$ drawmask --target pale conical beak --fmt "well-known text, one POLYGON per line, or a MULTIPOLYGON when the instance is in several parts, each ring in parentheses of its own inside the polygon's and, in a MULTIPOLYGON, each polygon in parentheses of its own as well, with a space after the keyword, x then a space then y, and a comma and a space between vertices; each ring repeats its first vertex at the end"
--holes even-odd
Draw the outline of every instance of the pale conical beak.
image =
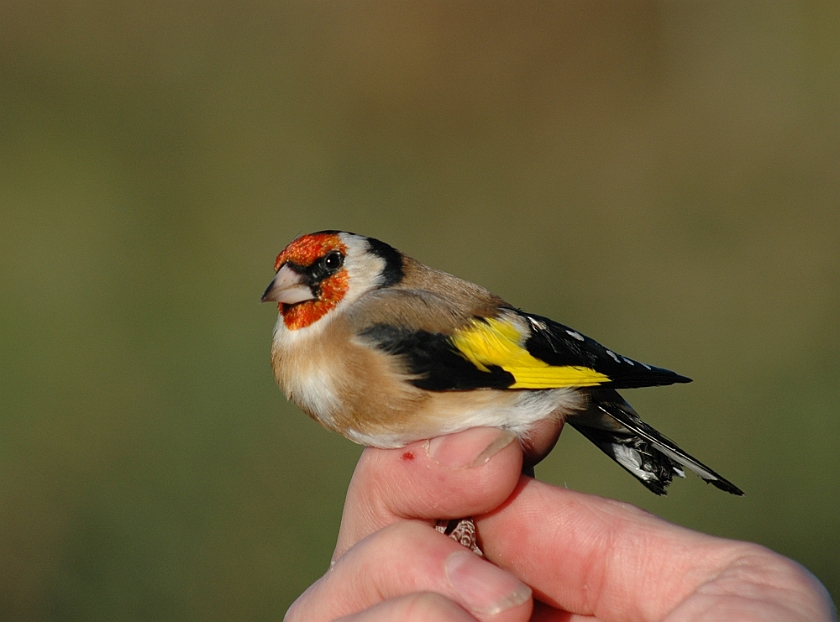
POLYGON ((277 273, 273 280, 270 283, 261 298, 261 302, 271 301, 290 305, 305 301, 314 299, 315 297, 307 282, 306 276, 294 270, 285 264, 277 273))

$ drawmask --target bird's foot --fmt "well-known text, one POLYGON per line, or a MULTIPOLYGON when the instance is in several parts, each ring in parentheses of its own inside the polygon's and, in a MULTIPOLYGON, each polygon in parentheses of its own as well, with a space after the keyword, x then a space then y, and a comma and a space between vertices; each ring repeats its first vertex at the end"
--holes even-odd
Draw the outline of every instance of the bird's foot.
POLYGON ((470 516, 469 518, 446 520, 439 520, 434 528, 441 533, 448 536, 483 558, 483 553, 478 544, 476 527, 473 520, 470 516))

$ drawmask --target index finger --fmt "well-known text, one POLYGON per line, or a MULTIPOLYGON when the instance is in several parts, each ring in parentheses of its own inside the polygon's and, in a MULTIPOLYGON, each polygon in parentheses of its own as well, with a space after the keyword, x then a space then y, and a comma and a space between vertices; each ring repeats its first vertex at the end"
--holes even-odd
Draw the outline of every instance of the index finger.
POLYGON ((399 449, 388 450, 368 448, 361 456, 348 489, 337 546, 333 558, 337 559, 349 548, 368 535, 399 520, 437 521, 443 519, 459 519, 490 511, 506 499, 517 483, 524 462, 531 467, 543 458, 555 444, 563 426, 562 420, 549 419, 536 424, 524 439, 518 439, 512 432, 494 428, 476 428, 411 444, 399 449))
POLYGON ((490 511, 505 500, 516 485, 522 465, 522 451, 513 433, 494 428, 475 428, 463 432, 414 443, 399 449, 366 449, 359 460, 347 493, 334 559, 338 559, 347 550, 368 535, 400 520, 417 520, 432 522, 441 519, 461 518, 490 511))

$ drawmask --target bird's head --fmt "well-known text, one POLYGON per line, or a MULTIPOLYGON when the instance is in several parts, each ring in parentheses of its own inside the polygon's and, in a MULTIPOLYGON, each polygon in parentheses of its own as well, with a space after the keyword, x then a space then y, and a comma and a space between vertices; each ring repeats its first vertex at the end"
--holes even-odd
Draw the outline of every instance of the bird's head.
POLYGON ((341 304, 351 302, 369 290, 395 284, 403 278, 403 256, 392 247, 375 239, 341 231, 323 231, 297 237, 277 256, 274 267, 276 274, 261 298, 262 302, 276 301, 285 326, 291 330, 301 329, 314 324, 341 304))

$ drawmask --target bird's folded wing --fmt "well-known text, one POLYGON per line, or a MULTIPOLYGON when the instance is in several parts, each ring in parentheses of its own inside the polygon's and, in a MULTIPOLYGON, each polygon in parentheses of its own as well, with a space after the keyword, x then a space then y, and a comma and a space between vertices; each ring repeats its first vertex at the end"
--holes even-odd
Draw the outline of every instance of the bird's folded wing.
POLYGON ((483 389, 544 389, 604 386, 617 388, 661 385, 689 381, 684 377, 664 369, 652 367, 615 354, 591 339, 553 321, 506 307, 473 309, 459 307, 443 296, 422 290, 384 290, 359 305, 354 313, 352 330, 365 343, 402 358, 414 384, 420 388, 439 391, 483 389))

